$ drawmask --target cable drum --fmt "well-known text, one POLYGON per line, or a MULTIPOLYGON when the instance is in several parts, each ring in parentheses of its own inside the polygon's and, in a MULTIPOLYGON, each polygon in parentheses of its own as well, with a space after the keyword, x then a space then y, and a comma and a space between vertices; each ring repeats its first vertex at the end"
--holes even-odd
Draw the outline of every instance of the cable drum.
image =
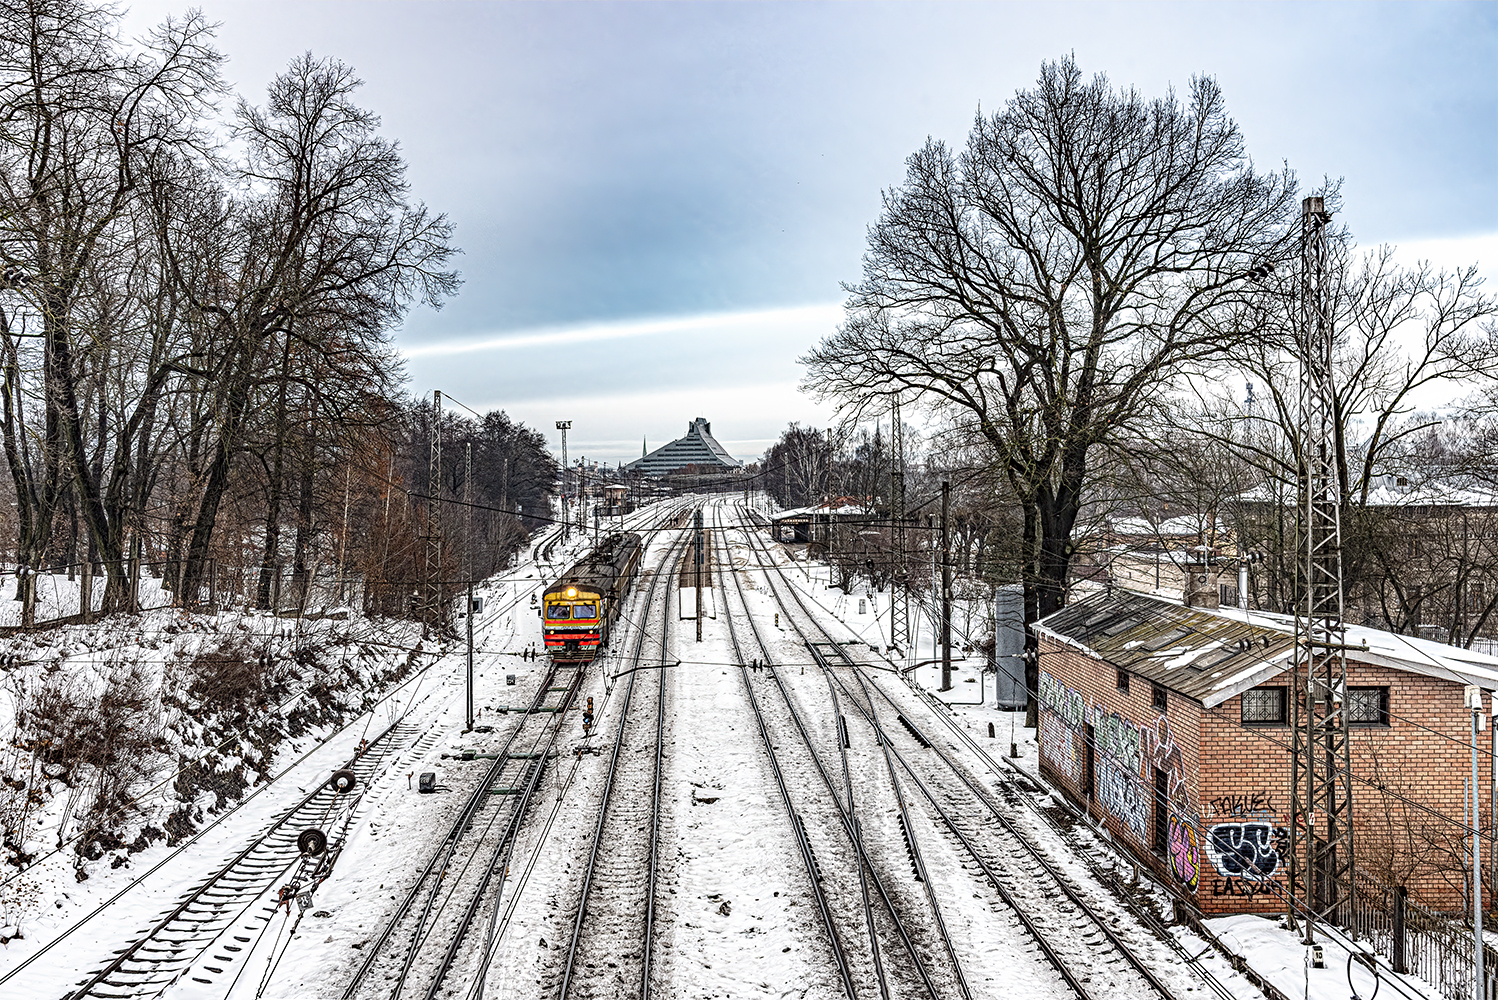
POLYGON ((322 830, 315 828, 308 828, 297 837, 297 845, 302 854, 306 856, 318 856, 326 850, 327 844, 327 836, 322 830))
POLYGON ((353 790, 358 784, 357 774, 351 769, 345 768, 334 772, 329 780, 328 784, 338 793, 346 793, 353 790))

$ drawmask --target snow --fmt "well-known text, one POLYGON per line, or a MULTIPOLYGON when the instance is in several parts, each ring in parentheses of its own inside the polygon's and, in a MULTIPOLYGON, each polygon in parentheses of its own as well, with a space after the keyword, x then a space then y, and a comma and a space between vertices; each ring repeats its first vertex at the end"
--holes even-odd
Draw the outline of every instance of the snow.
MULTIPOLYGON (((5 886, 0 924, 18 924, 26 936, 0 949, 0 979, 72 927, 66 943, 0 986, 4 997, 57 996, 256 835, 266 824, 356 750, 365 733, 406 712, 417 728, 356 801, 336 866, 305 914, 275 910, 269 894, 246 905, 231 927, 250 941, 228 962, 201 959, 165 993, 169 998, 338 996, 488 762, 455 759, 464 751, 492 747, 525 717, 503 711, 532 699, 546 666, 521 654, 541 644, 531 596, 592 542, 581 533, 555 548, 548 563, 526 561, 483 586, 487 610, 475 619, 474 721, 494 731, 465 733, 462 644, 430 652, 381 707, 341 728, 323 726, 283 745, 273 761, 276 778, 175 855, 159 841, 116 869, 96 863, 87 882, 76 883, 66 854, 58 854, 5 886), (422 796, 413 781, 424 770, 438 773, 439 792, 422 796), (75 928, 93 908, 118 894, 112 906, 75 928)), ((670 665, 638 673, 640 685, 665 681, 668 726, 655 977, 668 996, 833 998, 843 995, 748 697, 751 688, 764 711, 796 807, 806 819, 824 869, 847 873, 851 852, 769 673, 741 670, 728 633, 729 617, 742 614, 736 593, 704 592, 703 641, 695 640, 694 595, 667 576, 674 593, 670 629, 644 631, 647 662, 670 665)), ((914 643, 891 650, 888 594, 830 588, 825 566, 809 564, 791 548, 769 547, 825 628, 861 661, 898 708, 997 798, 1022 789, 1016 823, 1182 995, 1207 989, 1180 957, 1193 956, 1238 998, 1262 995, 1197 936, 1172 926, 1173 949, 1142 926, 1083 859, 1128 876, 1130 866, 1086 823, 1055 824, 1064 807, 1038 776, 1035 733, 1023 727, 1023 713, 998 710, 986 685, 981 654, 954 649, 951 689, 944 691, 930 620, 913 606, 914 643)), ((619 673, 647 611, 637 597, 607 656, 589 669, 579 701, 594 698, 598 724, 586 734, 576 713, 563 719, 559 754, 549 764, 501 885, 470 933, 470 948, 489 940, 485 992, 492 997, 543 996, 555 989, 598 805, 609 744, 617 727, 624 679, 619 673)), ((1067 995, 1026 936, 902 777, 914 834, 975 997, 1067 995)), ((291 640, 280 623, 223 613, 192 634, 165 632, 178 617, 163 611, 102 632, 68 631, 14 645, 35 663, 62 663, 85 683, 101 684, 104 674, 81 649, 121 648, 125 630, 139 633, 124 654, 159 661, 245 627, 291 640)), ((924 886, 911 880, 885 765, 864 723, 847 704, 857 806, 870 856, 908 912, 925 906, 924 886)), ((1307 970, 1295 935, 1260 917, 1209 920, 1210 931, 1289 996, 1347 997, 1345 955, 1329 945, 1326 970, 1307 970)), ((745 597, 787 691, 819 743, 836 739, 829 691, 786 620, 773 624, 773 597, 762 574, 745 573, 745 597)), ((589 972, 598 995, 633 995, 604 963, 589 972)), ((725 532, 729 562, 743 569, 756 560, 739 533, 725 532)), ((985 612, 974 602, 955 615, 955 636, 971 635, 985 612)), ((56 795, 36 828, 55 837, 66 795, 56 795)), ((1139 895, 1164 912, 1168 896, 1145 877, 1139 895)), ((649 566, 662 557, 673 533, 652 533, 649 566)), ((1383 995, 1419 996, 1416 985, 1385 980, 1383 995)), ((857 875, 849 885, 826 885, 829 893, 857 893, 857 875)), ((619 790, 636 798, 648 794, 638 783, 619 790)), ((647 525, 656 513, 642 510, 630 523, 647 525)), ((13 700, 0 704, 0 720, 14 716, 13 700)), ((394 646, 415 645, 410 635, 389 637, 394 646)), ((1359 996, 1369 996, 1372 982, 1357 980, 1359 996)), ((875 701, 886 722, 894 710, 875 701)))

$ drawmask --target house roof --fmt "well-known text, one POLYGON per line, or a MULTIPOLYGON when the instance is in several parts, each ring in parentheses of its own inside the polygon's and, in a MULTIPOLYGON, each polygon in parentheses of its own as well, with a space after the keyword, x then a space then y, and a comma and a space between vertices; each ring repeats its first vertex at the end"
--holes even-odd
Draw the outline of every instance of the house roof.
MULTIPOLYGON (((1035 631, 1193 699, 1210 709, 1292 667, 1295 646, 1293 617, 1232 609, 1208 611, 1133 592, 1113 590, 1088 595, 1031 626, 1035 631)), ((1351 626, 1346 631, 1350 659, 1498 691, 1498 657, 1380 630, 1351 626)))

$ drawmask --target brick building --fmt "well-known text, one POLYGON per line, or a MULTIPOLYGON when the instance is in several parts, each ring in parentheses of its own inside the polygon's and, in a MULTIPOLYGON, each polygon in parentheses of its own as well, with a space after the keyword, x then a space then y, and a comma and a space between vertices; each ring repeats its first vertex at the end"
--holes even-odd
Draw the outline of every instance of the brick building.
MULTIPOLYGON (((1289 685, 1294 648, 1293 621, 1280 615, 1195 609, 1145 595, 1113 591, 1087 596, 1034 625, 1040 644, 1040 760, 1042 772, 1205 913, 1282 911, 1288 879, 1288 832, 1291 819, 1289 685)), ((1413 897, 1439 909, 1457 911, 1463 906, 1463 818, 1470 770, 1470 712, 1462 706, 1464 685, 1498 691, 1498 658, 1377 630, 1350 627, 1346 707, 1350 729, 1357 870, 1386 884, 1405 885, 1413 897)), ((1484 833, 1489 833, 1491 765, 1484 753, 1479 815, 1484 833)))

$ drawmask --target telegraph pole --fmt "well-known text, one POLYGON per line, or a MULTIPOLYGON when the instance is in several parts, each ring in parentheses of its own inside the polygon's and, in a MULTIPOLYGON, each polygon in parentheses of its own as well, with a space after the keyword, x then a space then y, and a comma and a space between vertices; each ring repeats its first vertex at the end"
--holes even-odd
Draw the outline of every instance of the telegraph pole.
POLYGON ((467 583, 467 630, 466 683, 466 732, 472 732, 474 724, 473 692, 474 644, 474 629, 473 622, 475 605, 472 580, 467 583))
POLYGON ((941 526, 941 593, 940 630, 942 677, 940 690, 945 691, 951 690, 951 609, 952 587, 950 537, 950 482, 943 480, 942 485, 941 526))
POLYGON ((567 433, 571 426, 571 420, 559 420, 554 423, 556 427, 561 433, 561 445, 562 463, 561 488, 563 537, 564 541, 569 538, 570 526, 570 515, 567 490, 568 482, 567 433))
POLYGON ((1345 702, 1347 681, 1340 520, 1341 485, 1337 460, 1338 428, 1331 279, 1328 273, 1327 228, 1331 217, 1321 197, 1306 197, 1302 203, 1300 264, 1295 336, 1302 364, 1300 406, 1299 598, 1296 603, 1296 656, 1291 699, 1293 744, 1290 921, 1295 924, 1297 902, 1305 918, 1304 944, 1314 944, 1316 919, 1335 919, 1342 891, 1350 891, 1354 860, 1350 752, 1345 702))

